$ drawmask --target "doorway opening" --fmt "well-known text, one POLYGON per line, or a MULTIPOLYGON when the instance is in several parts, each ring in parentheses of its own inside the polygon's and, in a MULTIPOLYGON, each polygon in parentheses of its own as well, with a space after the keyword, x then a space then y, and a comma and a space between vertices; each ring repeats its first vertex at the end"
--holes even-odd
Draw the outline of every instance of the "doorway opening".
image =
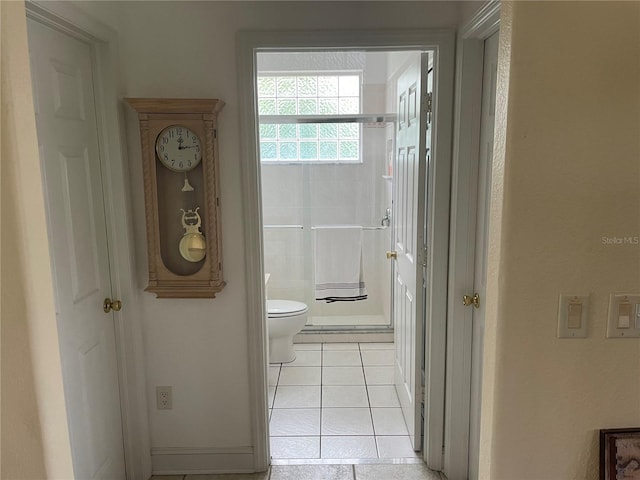
MULTIPOLYGON (((258 95, 258 55, 263 53, 360 52, 420 52, 420 64, 407 65, 408 75, 396 105, 404 120, 396 119, 393 173, 402 189, 392 190, 392 195, 414 195, 415 202, 399 202, 396 197, 392 204, 404 206, 390 215, 390 233, 393 247, 388 249, 394 282, 402 284, 404 290, 391 296, 390 305, 393 317, 394 343, 393 380, 411 446, 431 469, 442 470, 444 435, 444 399, 446 320, 446 284, 450 182, 452 109, 453 103, 454 32, 446 30, 385 31, 323 32, 244 32, 238 36, 238 62, 240 76, 241 126, 243 130, 243 178, 245 222, 245 260, 247 268, 249 329, 248 334, 255 465, 263 469, 270 463, 269 440, 268 375, 269 355, 270 343, 267 324, 267 298, 277 300, 270 289, 265 287, 265 257, 263 239, 267 236, 265 225, 283 225, 263 222, 259 100, 258 95), (432 83, 427 82, 428 62, 432 60, 432 83), (433 87, 433 95, 427 95, 427 84, 433 87), (406 135, 398 135, 401 126, 406 135)), ((323 155, 335 150, 338 160, 353 160, 354 135, 341 137, 339 129, 333 150, 326 146, 323 155), (345 142, 344 151, 339 150, 341 140, 345 142)), ((321 332, 319 342, 355 343, 362 359, 361 343, 391 343, 378 340, 367 342, 358 337, 336 339, 341 334, 321 332)), ((302 138, 292 146, 275 145, 286 156, 301 153, 302 138)), ((359 276, 353 281, 345 282, 355 298, 364 296, 359 276)), ((299 299, 293 301, 297 316, 307 315, 309 306, 299 299)), ((360 243, 366 232, 360 229, 374 224, 351 225, 359 228, 360 243)), ((313 156, 313 146, 304 145, 304 153, 313 156)), ((316 368, 322 388, 322 365, 316 368)), ((318 128, 317 151, 319 157, 321 140, 318 128)), ((289 125, 276 118, 272 125, 289 125)), ((310 228, 333 225, 309 223, 310 228)), ((356 132, 365 131, 364 125, 357 124, 356 132)), ((312 232, 318 245, 318 228, 312 232)), ((365 367, 363 362, 361 368, 364 385, 365 367)), ((335 166, 350 168, 355 165, 341 164, 335 166)), ((322 124, 316 117, 310 124, 322 124)), ((337 102, 339 116, 340 96, 338 92, 337 102)))
POLYGON ((419 459, 422 443, 423 407, 414 400, 424 386, 424 356, 420 352, 423 330, 424 266, 418 259, 423 250, 426 226, 425 197, 428 151, 431 144, 430 115, 425 106, 432 91, 433 52, 417 50, 327 50, 269 51, 256 53, 255 102, 257 109, 263 231, 263 247, 269 345, 269 411, 271 456, 273 460, 419 459))

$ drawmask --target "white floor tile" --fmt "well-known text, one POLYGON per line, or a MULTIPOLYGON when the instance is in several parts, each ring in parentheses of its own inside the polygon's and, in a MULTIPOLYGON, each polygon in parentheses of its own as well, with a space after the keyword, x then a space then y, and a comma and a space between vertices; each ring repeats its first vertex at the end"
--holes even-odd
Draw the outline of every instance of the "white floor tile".
MULTIPOLYGON (((168 478, 176 478, 179 480, 200 480, 267 480, 271 478, 269 475, 269 471, 265 471, 267 472, 239 474, 189 474, 185 476, 171 477, 168 478)), ((155 480, 157 478, 152 476, 151 480, 155 480)))
POLYGON ((283 385, 320 385, 321 373, 321 367, 283 367, 279 379, 278 386, 283 385))
POLYGON ((321 458, 328 459, 367 459, 378 458, 375 440, 373 436, 321 436, 321 458))
POLYGON ((325 386, 322 387, 322 407, 357 407, 368 408, 369 406, 368 398, 366 388, 364 385, 352 386, 346 386, 342 385, 338 386, 325 386))
POLYGON ((280 366, 279 364, 277 365, 270 365, 268 369, 268 385, 271 386, 276 386, 278 382, 278 378, 280 371, 280 366))
POLYGON ((366 380, 367 385, 394 385, 394 366, 365 366, 364 368, 366 380))
POLYGON ((296 356, 295 360, 291 362, 282 364, 283 367, 313 366, 321 366, 321 359, 322 351, 314 351, 300 350, 295 352, 296 356))
POLYGON ((359 344, 360 348, 361 351, 368 350, 395 350, 395 346, 394 343, 375 343, 363 342, 359 344))
POLYGON ((268 389, 268 407, 271 408, 273 407, 273 403, 275 395, 276 387, 274 386, 269 386, 268 389))
POLYGON ((419 453, 414 451, 408 436, 375 436, 378 448, 379 456, 381 458, 411 458, 418 457, 419 453))
POLYGON ((301 343, 299 344, 294 344, 294 350, 297 351, 305 351, 309 350, 316 351, 321 351, 322 349, 322 344, 320 343, 301 343))
POLYGON ((273 408, 320 408, 320 386, 304 386, 298 385, 294 386, 280 385, 277 389, 273 406, 273 408))
POLYGON ((314 436, 310 437, 270 437, 270 448, 271 456, 275 459, 316 459, 320 458, 320 436, 314 436))
POLYGON ((322 408, 322 420, 321 435, 373 435, 373 431, 370 410, 367 408, 322 408))
POLYGON ((367 351, 361 351, 363 365, 368 366, 393 366, 395 363, 395 350, 369 350, 367 351))
POLYGON ((322 366, 361 366, 362 363, 359 351, 324 351, 322 357, 322 366))
POLYGON ((399 400, 394 385, 368 385, 367 387, 370 405, 372 407, 400 407, 399 400))
POLYGON ((270 480, 354 480, 353 465, 320 465, 275 465, 271 467, 271 471, 270 480))
POLYGON ((270 432, 271 436, 320 436, 320 409, 274 409, 271 416, 270 425, 270 432))
POLYGON ((323 346, 323 351, 342 350, 359 350, 359 348, 358 343, 324 343, 323 346))
POLYGON ((406 436, 408 433, 402 412, 400 408, 371 408, 371 412, 373 419, 375 432, 377 436, 398 435, 406 436))
POLYGON ((438 472, 429 470, 424 464, 419 463, 417 464, 368 464, 355 465, 356 479, 361 480, 440 480, 440 476, 438 472))
POLYGON ((322 385, 364 385, 364 379, 362 367, 322 367, 322 385))

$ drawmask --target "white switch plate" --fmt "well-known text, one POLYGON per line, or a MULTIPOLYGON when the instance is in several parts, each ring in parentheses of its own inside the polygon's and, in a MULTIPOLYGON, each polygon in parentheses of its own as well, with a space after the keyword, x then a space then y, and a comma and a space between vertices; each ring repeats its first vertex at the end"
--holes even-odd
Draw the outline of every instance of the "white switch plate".
POLYGON ((589 295, 565 294, 561 294, 559 299, 558 318, 558 338, 587 338, 587 326, 589 315, 589 295))
POLYGON ((640 337, 640 293, 631 294, 613 293, 610 295, 608 315, 607 334, 607 338, 636 338, 640 337))

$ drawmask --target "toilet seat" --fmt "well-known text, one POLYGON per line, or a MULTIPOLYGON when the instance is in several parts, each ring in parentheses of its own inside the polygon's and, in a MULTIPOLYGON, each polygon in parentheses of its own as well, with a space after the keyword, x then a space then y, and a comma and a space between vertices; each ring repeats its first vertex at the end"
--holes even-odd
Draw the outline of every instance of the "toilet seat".
POLYGON ((273 318, 288 317, 305 313, 308 309, 307 305, 301 302, 286 300, 267 300, 267 309, 268 317, 273 318))

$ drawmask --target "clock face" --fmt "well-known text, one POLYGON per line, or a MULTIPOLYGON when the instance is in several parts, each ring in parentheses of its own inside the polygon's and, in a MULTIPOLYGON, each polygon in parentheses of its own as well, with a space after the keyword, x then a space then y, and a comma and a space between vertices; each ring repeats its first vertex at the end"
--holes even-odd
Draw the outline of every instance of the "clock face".
POLYGON ((156 140, 156 152, 159 159, 164 166, 173 171, 178 172, 186 172, 191 170, 197 166, 202 159, 202 151, 200 139, 195 133, 186 127, 181 125, 171 125, 163 130, 158 136, 156 140))

